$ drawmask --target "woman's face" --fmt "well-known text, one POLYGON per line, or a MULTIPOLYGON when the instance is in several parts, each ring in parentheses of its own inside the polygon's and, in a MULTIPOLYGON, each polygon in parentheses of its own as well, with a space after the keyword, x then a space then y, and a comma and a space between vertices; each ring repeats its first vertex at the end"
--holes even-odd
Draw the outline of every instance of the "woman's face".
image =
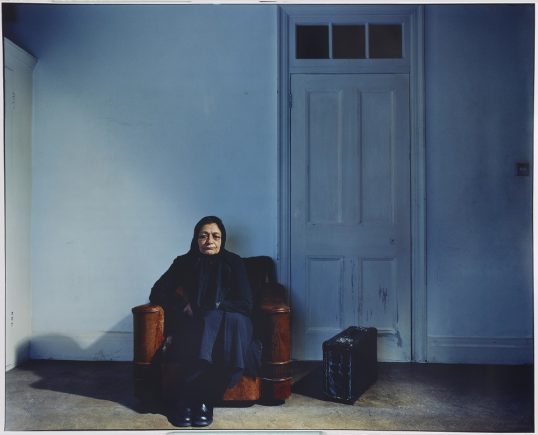
POLYGON ((222 235, 220 230, 217 224, 211 223, 212 224, 207 224, 202 227, 198 235, 198 246, 201 253, 207 255, 214 255, 219 253, 221 246, 221 241, 222 235))

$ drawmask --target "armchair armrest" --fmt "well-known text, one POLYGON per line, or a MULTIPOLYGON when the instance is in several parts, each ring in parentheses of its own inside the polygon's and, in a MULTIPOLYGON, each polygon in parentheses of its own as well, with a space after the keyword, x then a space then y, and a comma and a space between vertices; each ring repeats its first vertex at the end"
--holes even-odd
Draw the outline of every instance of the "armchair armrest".
POLYGON ((137 398, 144 402, 149 402, 156 401, 160 394, 160 380, 159 369, 151 362, 164 340, 164 311, 162 307, 152 304, 146 304, 132 308, 133 320, 133 328, 134 354, 133 358, 134 366, 133 376, 134 384, 134 393, 137 398))
POLYGON ((266 283, 261 290, 261 296, 259 305, 258 330, 263 345, 262 350, 262 394, 274 400, 284 400, 291 395, 291 378, 290 367, 291 359, 290 308, 286 301, 286 292, 284 287, 277 283, 266 283))
POLYGON ((134 354, 134 362, 140 364, 150 364, 157 351, 164 340, 164 311, 161 306, 153 304, 146 304, 132 308, 133 318, 134 354))

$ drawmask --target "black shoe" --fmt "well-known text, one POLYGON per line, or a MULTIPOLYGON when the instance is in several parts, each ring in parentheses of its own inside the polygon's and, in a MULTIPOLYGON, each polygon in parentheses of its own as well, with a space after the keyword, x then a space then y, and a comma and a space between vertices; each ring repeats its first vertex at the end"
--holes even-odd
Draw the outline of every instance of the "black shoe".
POLYGON ((191 426, 192 419, 191 416, 191 408, 184 406, 176 406, 170 408, 168 414, 168 419, 174 426, 179 427, 186 427, 191 426))
POLYGON ((213 406, 205 404, 206 403, 202 403, 195 406, 193 406, 192 419, 192 426, 202 427, 210 425, 213 421, 213 406))

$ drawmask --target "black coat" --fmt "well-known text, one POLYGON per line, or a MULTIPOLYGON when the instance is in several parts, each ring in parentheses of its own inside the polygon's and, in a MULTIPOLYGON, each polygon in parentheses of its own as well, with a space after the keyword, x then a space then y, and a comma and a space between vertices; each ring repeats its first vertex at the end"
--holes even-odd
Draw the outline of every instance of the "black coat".
POLYGON ((234 372, 232 383, 238 382, 241 372, 255 376, 259 367, 261 350, 258 342, 253 340, 253 329, 250 317, 253 303, 252 292, 242 257, 221 248, 220 253, 212 258, 191 252, 176 258, 168 270, 160 277, 151 290, 150 301, 163 307, 165 311, 165 333, 174 350, 168 354, 180 361, 201 359, 222 364, 234 372), (190 316, 184 312, 187 303, 191 305, 194 316, 190 316), (207 285, 207 274, 217 274, 215 279, 207 285), (213 290, 210 294, 206 294, 209 288, 213 290))
MULTIPOLYGON (((201 266, 202 256, 188 253, 176 258, 170 267, 159 279, 154 285, 151 291, 150 298, 151 302, 162 306, 166 311, 183 309, 189 302, 194 310, 199 310, 199 275, 201 266)), ((252 309, 252 293, 243 260, 240 256, 223 249, 218 255, 222 265, 222 271, 220 293, 216 295, 219 303, 219 309, 226 311, 237 312, 250 316, 252 309)))

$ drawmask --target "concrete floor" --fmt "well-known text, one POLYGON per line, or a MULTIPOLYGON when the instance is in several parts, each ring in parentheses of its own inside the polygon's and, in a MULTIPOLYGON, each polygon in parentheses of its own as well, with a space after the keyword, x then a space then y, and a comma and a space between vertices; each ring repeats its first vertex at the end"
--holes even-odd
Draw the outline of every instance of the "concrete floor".
MULTIPOLYGON (((487 366, 396 363, 380 363, 378 381, 361 396, 354 405, 335 403, 324 398, 321 389, 322 370, 319 363, 295 363, 293 395, 281 406, 252 405, 245 407, 219 407, 215 409, 215 421, 208 429, 301 429, 431 431, 474 432, 534 432, 534 395, 533 366, 487 366)), ((101 362, 31 361, 6 373, 6 405, 5 430, 169 430, 174 428, 158 408, 144 410, 132 395, 132 368, 129 363, 101 362)))

